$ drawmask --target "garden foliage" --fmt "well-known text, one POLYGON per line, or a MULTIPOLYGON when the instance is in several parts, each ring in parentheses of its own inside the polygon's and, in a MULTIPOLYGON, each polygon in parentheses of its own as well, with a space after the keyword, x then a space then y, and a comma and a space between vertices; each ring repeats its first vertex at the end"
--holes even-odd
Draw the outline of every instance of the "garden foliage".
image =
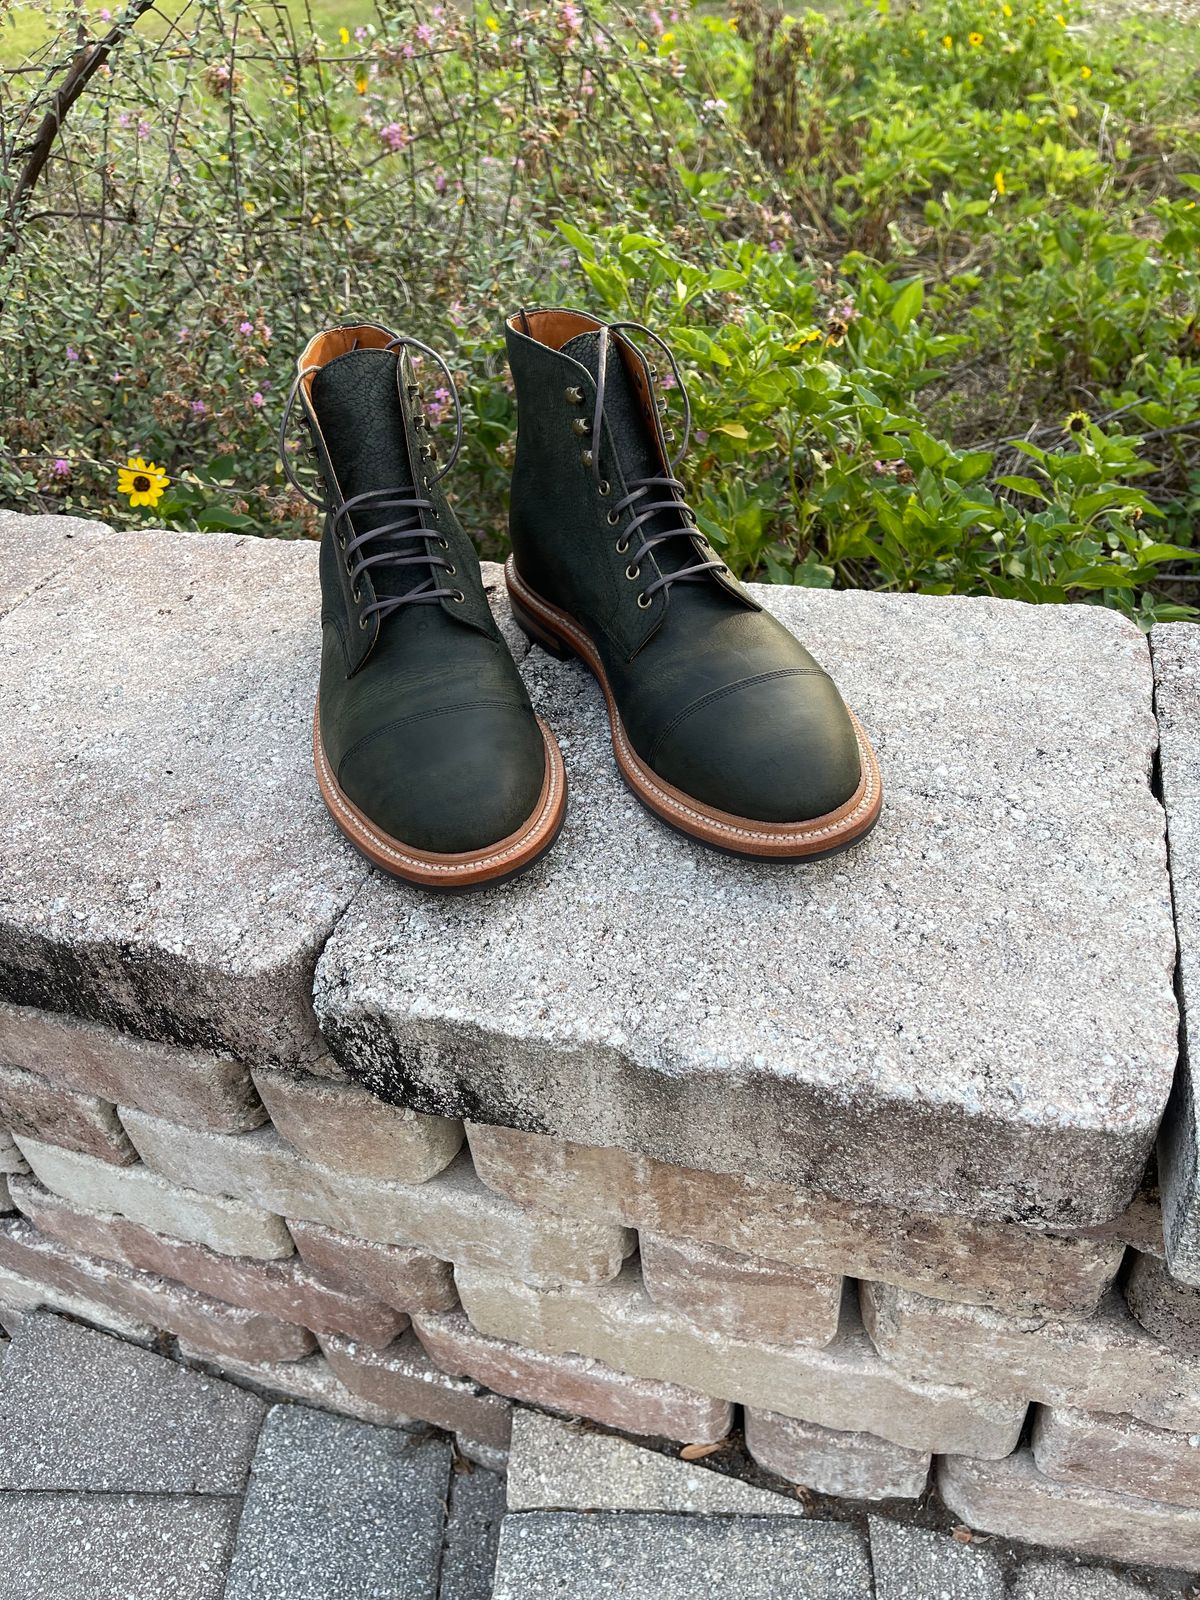
MULTIPOLYGON (((745 0, 726 11, 555 4, 310 13, 300 4, 191 0, 132 19, 45 1, 4 42, 0 270, 0 500, 123 520, 311 536, 314 516, 275 469, 273 433, 296 351, 315 327, 360 316, 409 330, 448 351, 467 412, 468 445, 455 480, 462 513, 489 555, 501 551, 515 412, 503 359, 502 317, 520 303, 568 303, 651 324, 673 344, 687 375, 696 428, 685 472, 705 530, 741 574, 779 581, 1114 603, 1142 620, 1186 614, 1199 570, 1192 557, 1200 500, 1200 87, 1183 24, 1096 18, 1072 0, 873 0, 790 17, 745 0), (83 52, 108 37, 109 56, 68 111, 37 183, 21 188, 38 123, 83 52), (130 456, 156 463, 172 481, 155 505, 131 507, 118 493, 118 470, 130 456)), ((430 380, 431 420, 447 417, 449 396, 430 380)))

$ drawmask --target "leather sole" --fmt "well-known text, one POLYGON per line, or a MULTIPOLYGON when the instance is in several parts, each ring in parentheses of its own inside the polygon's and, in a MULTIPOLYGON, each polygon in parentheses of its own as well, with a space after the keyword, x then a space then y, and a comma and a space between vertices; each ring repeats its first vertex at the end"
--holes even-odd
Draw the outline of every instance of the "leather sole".
POLYGON ((531 639, 559 657, 576 654, 597 678, 605 695, 615 758, 622 777, 635 796, 657 816, 681 833, 728 853, 760 859, 786 861, 818 859, 839 853, 862 839, 875 826, 882 808, 882 784, 876 756, 857 718, 849 711, 859 748, 861 777, 858 789, 843 806, 822 816, 793 823, 768 823, 719 811, 675 788, 652 771, 635 752, 626 733, 599 654, 587 633, 570 615, 541 598, 521 578, 510 555, 506 563, 506 582, 515 620, 531 639))
POLYGON ((476 852, 444 853, 423 851, 383 832, 348 798, 338 784, 320 737, 319 702, 314 715, 314 761, 320 794, 335 823, 360 854, 384 872, 422 888, 453 892, 496 885, 530 868, 553 845, 566 815, 566 777, 561 752, 551 731, 541 718, 537 719, 545 747, 546 770, 538 802, 527 821, 507 837, 476 852))

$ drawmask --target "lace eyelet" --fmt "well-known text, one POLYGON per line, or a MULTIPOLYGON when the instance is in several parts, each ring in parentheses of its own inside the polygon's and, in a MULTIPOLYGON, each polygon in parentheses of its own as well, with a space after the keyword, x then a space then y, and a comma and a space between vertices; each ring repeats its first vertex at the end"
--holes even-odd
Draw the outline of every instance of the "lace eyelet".
POLYGON ((466 598, 465 593, 460 590, 456 590, 452 597, 454 603, 461 604, 465 602, 466 598))
POLYGON ((602 497, 606 497, 611 491, 611 483, 607 480, 601 479, 597 487, 598 494, 602 497))
POLYGON ((565 398, 568 404, 575 405, 581 404, 584 398, 582 389, 575 386, 566 387, 565 394, 565 398))
POLYGON ((628 565, 625 570, 625 577, 630 581, 635 581, 640 575, 640 566, 628 565))
POLYGON ((444 550, 449 550, 450 546, 449 541, 443 537, 438 539, 438 545, 444 550))
POLYGON ((578 417, 573 420, 572 427, 575 433, 581 435, 588 435, 591 431, 591 421, 583 417, 578 417))
POLYGON ((581 461, 584 466, 588 468, 592 467, 594 463, 594 455, 592 449, 587 449, 581 452, 581 461))
POLYGON ((363 599, 362 591, 358 585, 354 584, 351 591, 352 597, 356 604, 361 604, 363 599))
POLYGON ((644 592, 637 595, 637 604, 640 609, 648 609, 652 606, 652 601, 644 592))
POLYGON ((616 541, 615 549, 618 554, 624 554, 628 553, 629 543, 628 537, 616 541))
POLYGON ((358 625, 361 631, 366 631, 370 625, 368 618, 365 615, 358 618, 358 625))
POLYGON ((619 513, 613 512, 610 511, 607 515, 607 521, 609 525, 615 526, 620 522, 621 518, 619 513))
POLYGON ((443 570, 447 576, 452 576, 456 575, 456 567, 453 565, 448 565, 443 570))

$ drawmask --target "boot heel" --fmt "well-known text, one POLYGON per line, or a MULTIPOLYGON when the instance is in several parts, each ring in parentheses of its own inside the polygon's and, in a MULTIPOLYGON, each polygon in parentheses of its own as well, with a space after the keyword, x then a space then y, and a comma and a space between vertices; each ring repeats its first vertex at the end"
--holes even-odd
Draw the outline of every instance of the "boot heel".
POLYGON ((572 653, 558 638, 519 604, 510 591, 509 596, 510 607, 515 621, 520 629, 532 643, 539 646, 556 659, 563 660, 569 659, 572 653))

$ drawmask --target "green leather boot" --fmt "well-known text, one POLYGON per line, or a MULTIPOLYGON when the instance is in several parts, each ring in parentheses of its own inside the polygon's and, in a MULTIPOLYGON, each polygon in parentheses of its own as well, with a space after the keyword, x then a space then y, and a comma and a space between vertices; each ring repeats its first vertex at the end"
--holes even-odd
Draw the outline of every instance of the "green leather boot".
POLYGON ((839 696, 836 686, 793 635, 758 605, 702 537, 674 471, 686 448, 690 418, 681 375, 668 347, 646 327, 630 323, 607 324, 565 308, 520 312, 507 320, 508 357, 516 385, 520 427, 510 503, 512 550, 506 576, 517 621, 531 637, 556 653, 575 652, 597 676, 607 699, 614 751, 623 779, 650 810, 681 831, 724 850, 748 856, 793 859, 839 852, 871 830, 882 807, 879 769, 863 729, 839 696), (669 456, 653 390, 653 375, 630 330, 651 340, 668 356, 685 408, 685 444, 674 459, 669 456))
POLYGON ((288 478, 311 499, 290 468, 286 429, 297 397, 303 405, 325 490, 326 521, 321 543, 322 647, 319 696, 314 725, 314 756, 321 794, 338 827, 371 862, 393 875, 428 888, 465 888, 493 883, 527 867, 553 842, 565 814, 565 776, 557 742, 533 712, 526 690, 486 602, 477 553, 443 494, 442 481, 462 445, 462 424, 452 377, 444 361, 420 341, 366 323, 317 334, 301 355, 279 440, 288 478), (409 349, 439 364, 456 410, 456 441, 446 466, 436 466, 409 349))

